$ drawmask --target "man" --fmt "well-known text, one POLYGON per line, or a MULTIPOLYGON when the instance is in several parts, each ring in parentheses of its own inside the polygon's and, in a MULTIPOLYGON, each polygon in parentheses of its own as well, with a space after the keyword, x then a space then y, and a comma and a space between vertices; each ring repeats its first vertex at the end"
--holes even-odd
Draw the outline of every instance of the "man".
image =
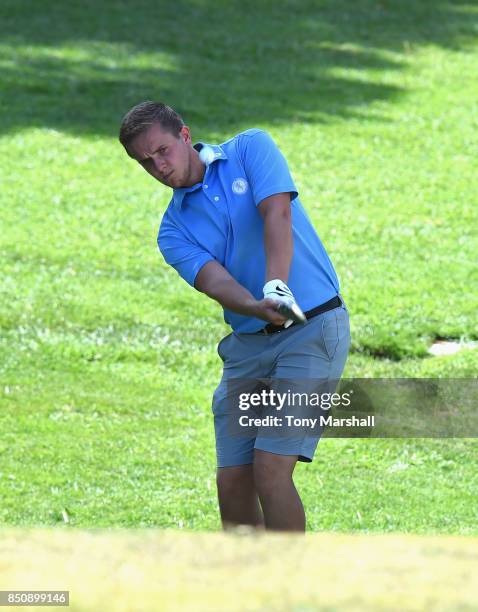
POLYGON ((292 475, 297 461, 311 462, 318 442, 314 436, 270 437, 259 429, 255 437, 233 436, 228 425, 228 382, 234 379, 339 379, 344 368, 350 341, 348 313, 340 297, 337 276, 324 248, 300 202, 285 159, 269 135, 261 129, 250 129, 219 145, 211 145, 206 166, 199 154, 205 143, 192 144, 190 131, 176 111, 161 103, 143 102, 130 110, 123 119, 119 137, 128 154, 159 182, 173 189, 172 199, 163 217, 158 236, 158 245, 165 260, 193 287, 222 304, 225 320, 234 330, 219 343, 218 352, 224 364, 223 377, 212 398, 216 438, 218 499, 224 529, 241 524, 276 530, 305 531, 305 516, 303 506, 293 482, 292 475), (308 319, 307 325, 297 324, 279 311, 284 303, 301 307, 308 319))

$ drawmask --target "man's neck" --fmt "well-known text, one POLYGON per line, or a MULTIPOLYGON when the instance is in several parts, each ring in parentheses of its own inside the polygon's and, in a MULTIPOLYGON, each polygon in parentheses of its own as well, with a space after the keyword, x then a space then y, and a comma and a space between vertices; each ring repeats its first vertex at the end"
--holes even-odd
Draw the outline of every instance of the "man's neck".
POLYGON ((202 182, 204 178, 205 174, 206 168, 199 158, 199 155, 196 150, 194 150, 191 161, 191 178, 188 185, 185 185, 185 187, 190 187, 197 184, 202 182))

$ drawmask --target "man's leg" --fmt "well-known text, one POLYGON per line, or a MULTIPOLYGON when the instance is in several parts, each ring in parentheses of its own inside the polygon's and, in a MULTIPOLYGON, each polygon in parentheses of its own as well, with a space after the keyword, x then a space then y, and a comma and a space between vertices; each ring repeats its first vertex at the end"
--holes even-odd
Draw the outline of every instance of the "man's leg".
POLYGON ((254 483, 264 514, 265 529, 305 532, 305 515, 303 505, 293 482, 292 476, 298 457, 297 455, 290 456, 277 454, 255 449, 253 469, 254 483))
MULTIPOLYGON (((271 337, 275 345, 275 368, 271 378, 276 381, 279 389, 285 384, 284 392, 295 387, 298 392, 309 392, 309 388, 315 390, 316 383, 330 381, 336 384, 342 375, 350 343, 349 319, 347 310, 342 306, 311 319, 307 325, 294 327, 271 337)), ((299 435, 296 439, 292 430, 292 437, 286 436, 275 439, 259 435, 256 441, 254 455, 254 480, 264 514, 266 529, 272 529, 305 531, 305 518, 303 506, 292 479, 292 474, 299 455, 311 461, 320 437, 320 432, 315 436, 307 436, 301 440, 299 435), (284 455, 284 451, 296 453, 292 455, 284 455)))
POLYGON ((264 520, 260 506, 258 497, 254 487, 253 464, 247 464, 245 465, 217 468, 217 481, 218 497, 222 524, 224 529, 232 528, 241 525, 247 525, 260 528, 264 526, 264 520))

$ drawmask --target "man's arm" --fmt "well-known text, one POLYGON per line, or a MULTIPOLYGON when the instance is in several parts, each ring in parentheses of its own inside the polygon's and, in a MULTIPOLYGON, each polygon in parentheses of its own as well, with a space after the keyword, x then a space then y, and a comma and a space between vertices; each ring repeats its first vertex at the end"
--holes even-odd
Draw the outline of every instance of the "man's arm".
MULTIPOLYGON (((281 326, 288 319, 276 312, 276 305, 274 301, 268 298, 258 301, 246 288, 241 285, 217 261, 211 261, 204 265, 197 275, 194 288, 219 302, 224 308, 243 315, 256 317, 281 326)), ((280 279, 287 283, 293 248, 290 205, 290 193, 279 193, 265 199, 257 206, 264 221, 264 243, 266 255, 266 281, 273 279, 280 279)))
POLYGON ((280 313, 287 316, 287 320, 284 324, 285 329, 294 323, 306 323, 306 317, 300 308, 287 284, 293 251, 292 227, 290 197, 290 192, 282 192, 270 196, 261 201, 258 207, 264 222, 264 242, 266 254, 266 281, 263 289, 264 297, 278 301, 280 305, 276 308, 280 313))
POLYGON ((224 308, 243 315, 259 318, 277 325, 281 325, 287 320, 275 310, 275 302, 270 299, 256 300, 250 292, 233 278, 225 268, 216 261, 210 261, 203 266, 196 277, 194 285, 197 290, 207 295, 211 298, 219 302, 224 308))
POLYGON ((266 257, 266 275, 265 282, 274 279, 279 279, 287 284, 293 248, 290 202, 290 193, 280 193, 271 196, 265 199, 259 204, 258 209, 264 221, 264 242, 266 257))

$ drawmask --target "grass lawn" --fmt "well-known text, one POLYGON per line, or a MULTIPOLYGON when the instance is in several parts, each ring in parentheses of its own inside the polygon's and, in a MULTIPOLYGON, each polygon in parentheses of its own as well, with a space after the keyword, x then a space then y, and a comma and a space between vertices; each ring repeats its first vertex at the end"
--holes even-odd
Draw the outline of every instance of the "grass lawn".
MULTIPOLYGON (((345 375, 351 377, 477 377, 477 348, 446 357, 429 357, 426 349, 435 338, 478 339, 478 214, 474 181, 478 151, 476 85, 478 8, 474 2, 364 0, 261 2, 134 2, 134 10, 111 0, 61 3, 5 0, 0 8, 0 203, 2 211, 0 333, 0 523, 6 526, 52 526, 62 522, 74 527, 165 527, 215 531, 219 526, 216 503, 214 439, 210 400, 221 373, 215 345, 228 332, 219 306, 191 289, 163 261, 156 247, 157 227, 171 194, 125 156, 116 138, 121 117, 131 105, 145 99, 162 99, 182 112, 196 139, 219 143, 245 128, 260 126, 271 133, 287 157, 302 200, 334 262, 351 315, 353 344, 345 375)), ((475 439, 418 440, 322 440, 313 463, 297 467, 297 482, 305 502, 310 530, 478 534, 476 498, 478 463, 475 439)))

